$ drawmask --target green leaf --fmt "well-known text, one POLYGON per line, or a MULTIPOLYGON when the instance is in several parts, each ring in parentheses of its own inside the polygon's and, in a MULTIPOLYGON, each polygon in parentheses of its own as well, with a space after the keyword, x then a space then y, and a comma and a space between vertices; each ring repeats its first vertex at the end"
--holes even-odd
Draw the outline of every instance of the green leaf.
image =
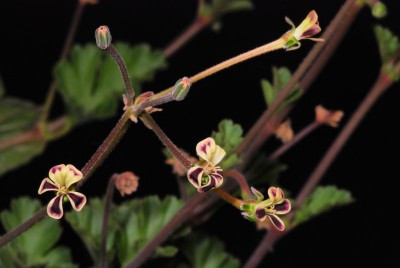
MULTIPOLYGON (((291 79, 291 73, 288 68, 284 67, 277 68, 276 66, 272 68, 273 77, 273 81, 272 83, 265 79, 261 79, 261 85, 263 93, 267 106, 271 106, 282 90, 291 79)), ((278 109, 278 113, 282 109, 288 105, 293 103, 301 97, 303 92, 300 88, 296 87, 291 92, 286 98, 278 109)))
MULTIPOLYGON (((63 60, 57 64, 54 71, 55 77, 68 108, 68 111, 75 123, 80 123, 90 120, 107 118, 112 116, 116 113, 118 105, 125 90, 122 78, 118 67, 112 58, 94 45, 90 44, 84 46, 76 45, 72 48, 71 59, 67 60, 63 60)), ((123 43, 117 43, 115 46, 124 59, 135 90, 139 93, 140 84, 152 79, 156 71, 166 66, 165 59, 161 51, 152 51, 148 45, 144 44, 133 46, 123 43)))
MULTIPOLYGON (((49 218, 45 218, 30 229, 4 247, 0 251, 0 263, 6 267, 14 267, 9 265, 19 266, 22 264, 26 267, 40 266, 44 267, 75 267, 72 263, 70 253, 68 249, 61 247, 54 248, 61 235, 62 230, 58 221, 49 218), (65 264, 62 266, 59 264, 65 264)), ((41 204, 36 200, 26 197, 17 198, 12 200, 10 210, 5 210, 0 213, 1 223, 7 232, 19 225, 30 217, 35 213, 42 208, 41 204)))
MULTIPOLYGON (((40 111, 35 105, 29 102, 13 98, 0 98, 0 142, 11 138, 32 129, 37 121, 40 111)), ((45 147, 45 141, 36 141, 34 142, 28 142, 10 146, 0 150, 0 175, 5 173, 30 161, 34 157, 42 152, 45 147)))
POLYGON ((156 256, 161 257, 173 257, 177 254, 178 250, 179 249, 174 246, 165 246, 161 247, 157 247, 155 251, 156 256))
POLYGON ((398 37, 393 34, 390 30, 379 25, 376 25, 374 28, 375 35, 377 39, 380 54, 381 58, 383 64, 389 61, 395 54, 399 50, 400 46, 398 37))
MULTIPOLYGON (((235 268, 240 266, 239 260, 235 258, 224 250, 224 245, 221 241, 214 237, 210 237, 203 233, 195 233, 190 235, 182 245, 180 249, 186 257, 190 263, 188 267, 196 268, 201 268, 205 267, 210 268, 218 268, 222 267, 227 268, 235 268)), ((181 267, 187 267, 185 264, 181 264, 180 268, 181 267)))
MULTIPOLYGON (((104 210, 104 204, 103 200, 96 198, 92 198, 88 203, 83 210, 78 213, 74 211, 68 212, 65 217, 68 222, 76 233, 77 233, 84 243, 90 254, 94 262, 97 263, 98 261, 100 247, 101 233, 104 210)), ((114 257, 117 250, 115 247, 116 245, 115 238, 118 227, 118 223, 115 221, 115 217, 111 215, 109 220, 107 244, 106 248, 108 260, 112 260, 114 257)), ((115 207, 111 207, 111 212, 115 211, 115 207)))
POLYGON ((224 169, 228 168, 236 164, 240 163, 240 160, 237 154, 233 153, 233 150, 242 142, 243 138, 243 130, 239 124, 235 124, 232 120, 224 119, 219 123, 217 132, 213 131, 212 136, 217 144, 223 148, 226 152, 226 155, 224 159, 221 164, 221 167, 224 169))
POLYGON ((131 201, 123 203, 116 211, 118 215, 118 221, 121 225, 122 232, 121 234, 126 240, 120 238, 119 253, 119 259, 121 264, 124 265, 131 261, 139 252, 161 229, 177 212, 182 207, 183 202, 175 197, 171 196, 167 196, 165 199, 161 200, 156 196, 150 196, 143 199, 135 199, 131 201))
POLYGON ((306 221, 320 214, 328 211, 336 207, 346 205, 354 201, 350 192, 346 190, 339 189, 335 186, 320 186, 315 189, 304 203, 301 208, 296 211, 295 216, 293 221, 293 225, 297 225, 306 221))
MULTIPOLYGON (((174 197, 169 196, 162 200, 155 196, 151 196, 143 199, 135 199, 122 203, 117 207, 113 205, 110 212, 107 246, 107 257, 110 262, 116 261, 114 260, 117 256, 122 266, 132 260, 148 241, 152 239, 158 232, 173 216, 182 206, 183 202, 174 197)), ((93 198, 80 213, 68 212, 66 215, 66 219, 74 230, 81 238, 85 244, 94 262, 97 263, 99 253, 101 233, 101 229, 103 218, 104 205, 102 200, 93 198)), ((174 249, 169 246, 158 249, 159 256, 166 257, 173 254, 174 249)))

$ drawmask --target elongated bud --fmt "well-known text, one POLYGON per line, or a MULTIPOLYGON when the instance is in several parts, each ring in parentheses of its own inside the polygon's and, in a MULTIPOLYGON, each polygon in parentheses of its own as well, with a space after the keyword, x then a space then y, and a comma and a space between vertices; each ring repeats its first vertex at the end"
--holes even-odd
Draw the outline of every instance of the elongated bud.
POLYGON ((112 39, 110 31, 108 27, 104 25, 96 29, 95 33, 95 37, 97 46, 101 49, 106 49, 110 46, 112 39))
POLYGON ((188 77, 183 77, 183 78, 178 80, 175 85, 174 87, 173 94, 173 98, 177 101, 181 101, 185 98, 188 93, 191 86, 191 83, 188 77))

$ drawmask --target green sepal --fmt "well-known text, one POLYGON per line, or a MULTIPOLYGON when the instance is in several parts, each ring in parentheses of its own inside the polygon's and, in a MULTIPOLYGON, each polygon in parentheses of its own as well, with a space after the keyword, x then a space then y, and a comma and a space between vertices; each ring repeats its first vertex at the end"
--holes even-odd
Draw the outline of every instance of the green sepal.
POLYGON ((335 186, 319 186, 314 190, 299 209, 297 209, 292 223, 293 226, 298 225, 312 218, 330 210, 336 207, 343 206, 352 203, 354 200, 350 192, 346 190, 339 189, 335 186))
MULTIPOLYGON (((33 226, 32 228, 25 232, 7 245, 0 249, 0 267, 59 267, 63 268, 76 267, 72 262, 69 249, 62 247, 55 247, 61 235, 62 230, 58 221, 49 218, 45 218, 33 226)), ((9 210, 5 210, 0 213, 1 222, 5 230, 8 231, 18 226, 25 221, 42 208, 42 204, 37 200, 26 197, 20 197, 11 201, 11 205, 9 210)))

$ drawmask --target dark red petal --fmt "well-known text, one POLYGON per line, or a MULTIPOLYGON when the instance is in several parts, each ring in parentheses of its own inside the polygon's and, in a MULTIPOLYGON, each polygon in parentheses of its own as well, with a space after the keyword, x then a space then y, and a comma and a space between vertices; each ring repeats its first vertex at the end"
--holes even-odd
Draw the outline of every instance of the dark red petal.
POLYGON ((47 207, 47 212, 49 216, 55 219, 60 219, 63 215, 63 210, 62 203, 63 195, 58 195, 50 201, 47 207))
POLYGON ((285 226, 282 220, 277 216, 273 214, 267 214, 268 217, 271 221, 274 226, 275 226, 277 230, 282 231, 285 229, 285 226))

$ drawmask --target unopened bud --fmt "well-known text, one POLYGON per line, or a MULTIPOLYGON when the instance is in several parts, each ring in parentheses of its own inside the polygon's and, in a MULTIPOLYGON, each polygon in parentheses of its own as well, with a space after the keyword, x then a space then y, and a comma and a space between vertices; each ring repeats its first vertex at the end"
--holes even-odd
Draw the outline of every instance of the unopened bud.
POLYGON ((375 3, 374 3, 371 8, 372 15, 376 18, 380 19, 381 18, 385 17, 387 14, 387 9, 384 3, 383 3, 379 1, 375 3))
POLYGON ((181 101, 185 98, 188 93, 191 86, 191 83, 188 77, 183 77, 183 78, 178 80, 175 85, 173 91, 173 98, 177 101, 181 101))
POLYGON ((112 39, 110 31, 108 27, 104 25, 96 29, 95 33, 95 37, 97 46, 101 49, 106 49, 110 46, 112 39))

